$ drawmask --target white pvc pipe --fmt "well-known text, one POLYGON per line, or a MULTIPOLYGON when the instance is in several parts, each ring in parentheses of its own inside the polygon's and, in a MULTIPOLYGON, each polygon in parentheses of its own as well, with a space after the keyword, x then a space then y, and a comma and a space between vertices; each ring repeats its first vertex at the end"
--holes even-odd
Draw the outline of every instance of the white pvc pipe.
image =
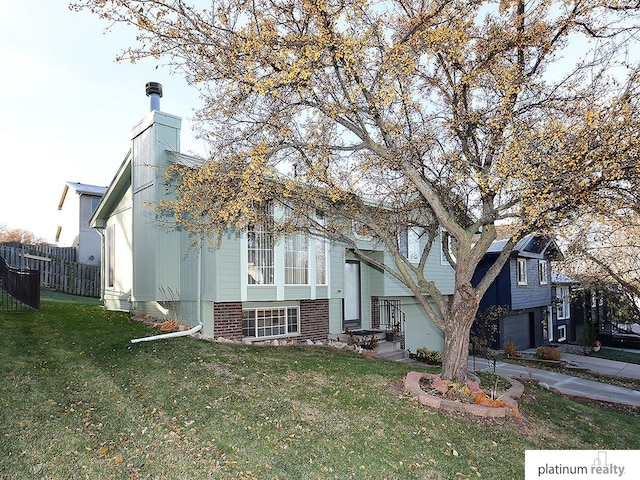
POLYGON ((204 324, 200 323, 189 330, 174 332, 152 336, 139 338, 130 340, 131 343, 137 343, 141 342, 158 340, 191 335, 201 330, 204 324))

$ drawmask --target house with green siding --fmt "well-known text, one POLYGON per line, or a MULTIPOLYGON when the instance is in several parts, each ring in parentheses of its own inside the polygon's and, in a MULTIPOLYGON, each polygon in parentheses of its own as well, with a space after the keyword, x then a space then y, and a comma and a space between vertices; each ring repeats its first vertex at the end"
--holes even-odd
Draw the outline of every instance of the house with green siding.
MULTIPOLYGON (((442 350, 443 334, 427 317, 409 290, 392 277, 360 258, 344 246, 323 239, 300 235, 275 241, 270 236, 268 230, 256 225, 244 232, 230 232, 215 248, 205 245, 194 248, 186 232, 169 227, 154 206, 158 200, 167 198, 166 182, 163 175, 167 166, 184 158, 180 151, 181 118, 160 111, 158 99, 151 94, 152 110, 132 128, 130 148, 90 221, 91 226, 100 232, 102 240, 102 297, 106 308, 165 318, 173 318, 192 326, 202 324, 202 333, 210 337, 249 342, 277 339, 286 341, 327 340, 328 336, 350 330, 370 330, 402 321, 405 348, 412 351, 421 347, 442 350)), ((427 264, 428 276, 444 294, 453 294, 454 272, 442 254, 439 244, 433 246, 427 264)), ((409 259, 414 251, 417 264, 423 239, 409 230, 404 241, 409 259)), ((381 249, 371 253, 384 260, 388 254, 381 249)))

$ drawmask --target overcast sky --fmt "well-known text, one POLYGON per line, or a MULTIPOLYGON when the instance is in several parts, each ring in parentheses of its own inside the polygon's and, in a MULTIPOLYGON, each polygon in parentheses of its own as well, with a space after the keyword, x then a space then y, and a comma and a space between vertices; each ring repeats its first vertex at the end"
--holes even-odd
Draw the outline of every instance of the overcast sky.
POLYGON ((149 100, 145 93, 145 82, 156 81, 163 85, 162 111, 182 117, 182 151, 200 154, 205 152, 204 144, 196 139, 191 130, 193 113, 200 105, 198 93, 187 85, 181 77, 171 74, 157 62, 147 61, 135 65, 114 63, 114 59, 121 49, 133 43, 135 32, 122 26, 115 31, 103 33, 107 24, 89 14, 69 12, 66 0, 19 0, 3 4, 0 20, 0 57, 3 63, 0 78, 0 142, 2 159, 0 163, 0 225, 27 230, 53 243, 58 222, 57 208, 66 180, 104 186, 109 184, 128 151, 131 128, 149 112, 149 100))

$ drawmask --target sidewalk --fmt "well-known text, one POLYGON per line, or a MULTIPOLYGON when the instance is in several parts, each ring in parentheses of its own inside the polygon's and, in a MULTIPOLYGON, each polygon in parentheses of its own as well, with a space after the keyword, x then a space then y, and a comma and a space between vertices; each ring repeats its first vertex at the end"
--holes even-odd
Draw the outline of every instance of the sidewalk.
MULTIPOLYGON (((526 366, 497 361, 495 365, 495 372, 501 375, 510 377, 537 380, 541 386, 566 395, 640 407, 640 391, 576 377, 567 374, 535 368, 531 366, 526 366)), ((579 367, 589 368, 593 372, 630 378, 640 378, 640 365, 629 364, 587 356, 563 353, 561 357, 579 367)), ((481 371, 494 371, 493 361, 478 357, 469 357, 469 369, 481 371)))
POLYGON ((640 379, 640 365, 617 361, 603 359, 595 357, 589 356, 566 353, 562 353, 562 359, 577 367, 586 368, 593 372, 611 376, 615 376, 629 378, 640 379))

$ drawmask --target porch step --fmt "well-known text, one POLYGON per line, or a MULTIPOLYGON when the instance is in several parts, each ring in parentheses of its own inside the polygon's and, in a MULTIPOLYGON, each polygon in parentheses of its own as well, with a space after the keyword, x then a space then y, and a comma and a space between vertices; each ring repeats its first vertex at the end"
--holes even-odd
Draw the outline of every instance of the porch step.
POLYGON ((378 343, 377 348, 377 357, 393 361, 400 361, 408 357, 408 353, 404 350, 400 350, 400 342, 398 341, 389 342, 385 340, 383 340, 378 343))

